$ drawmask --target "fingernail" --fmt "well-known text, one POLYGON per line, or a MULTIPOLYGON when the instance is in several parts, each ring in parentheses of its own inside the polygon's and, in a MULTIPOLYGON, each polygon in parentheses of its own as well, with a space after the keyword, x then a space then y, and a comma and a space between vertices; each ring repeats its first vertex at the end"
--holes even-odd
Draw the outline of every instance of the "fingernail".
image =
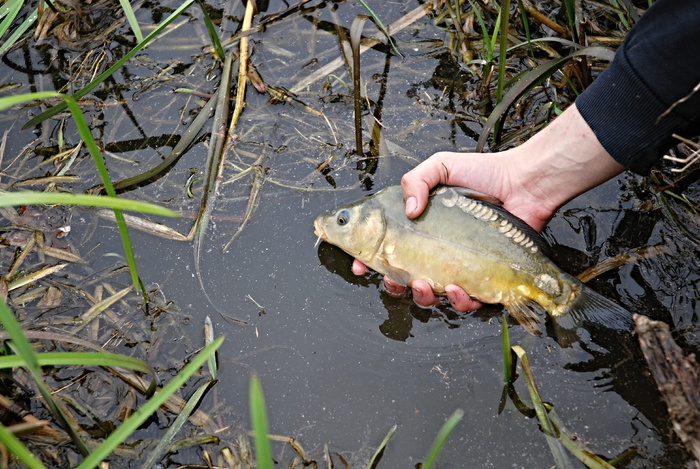
POLYGON ((447 291, 445 292, 449 302, 454 307, 457 300, 457 298, 454 292, 450 291, 447 291))
POLYGON ((412 292, 414 299, 416 299, 421 300, 423 297, 423 295, 421 291, 416 289, 413 289, 412 292))
POLYGON ((407 216, 411 215, 416 209, 417 207, 417 201, 415 197, 411 196, 406 201, 406 214, 407 216))

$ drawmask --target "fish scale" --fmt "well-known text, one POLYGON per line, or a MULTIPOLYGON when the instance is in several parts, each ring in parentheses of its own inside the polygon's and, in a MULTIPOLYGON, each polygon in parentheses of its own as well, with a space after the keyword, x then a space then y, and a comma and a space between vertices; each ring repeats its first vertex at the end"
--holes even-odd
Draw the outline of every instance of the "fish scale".
POLYGON ((548 247, 543 238, 523 221, 506 211, 498 199, 464 188, 441 186, 432 193, 422 214, 414 220, 409 220, 404 213, 403 193, 400 186, 391 186, 373 195, 321 215, 314 221, 315 231, 319 238, 339 247, 371 268, 389 277, 395 282, 409 286, 416 280, 426 281, 437 294, 444 294, 445 285, 457 284, 473 297, 485 303, 502 303, 516 320, 533 332, 540 317, 536 312, 544 310, 559 327, 573 329, 584 323, 594 323, 615 329, 628 330, 633 326, 631 314, 619 305, 597 293, 560 268, 547 257, 548 247))
POLYGON ((500 217, 493 209, 482 203, 474 199, 470 199, 460 195, 459 191, 442 186, 436 191, 436 195, 441 195, 450 190, 453 195, 448 198, 441 199, 442 204, 447 207, 457 206, 464 212, 472 215, 476 218, 489 223, 496 228, 507 237, 512 239, 515 243, 527 248, 534 254, 539 250, 530 237, 515 227, 507 219, 500 217))

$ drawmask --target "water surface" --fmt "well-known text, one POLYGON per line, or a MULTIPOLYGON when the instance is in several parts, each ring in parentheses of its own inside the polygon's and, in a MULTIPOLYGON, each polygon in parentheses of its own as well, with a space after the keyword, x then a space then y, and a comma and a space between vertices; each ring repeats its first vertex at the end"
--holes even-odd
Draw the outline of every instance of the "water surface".
MULTIPOLYGON (((201 259, 203 291, 195 271, 193 245, 132 231, 142 279, 172 302, 174 326, 152 336, 160 352, 153 360, 184 360, 200 346, 205 315, 213 318, 216 334, 227 338, 219 353, 220 368, 217 402, 210 396, 201 410, 213 413, 227 428, 219 435, 225 443, 247 427, 248 381, 253 372, 260 376, 266 395, 271 432, 296 438, 320 461, 324 445, 345 457, 352 467, 364 467, 390 428, 398 427, 378 467, 406 469, 422 461, 443 422, 458 407, 465 415, 444 449, 440 467, 553 467, 552 455, 535 419, 524 418, 508 401, 502 410, 501 309, 494 307, 463 315, 446 308, 420 309, 409 299, 389 298, 376 275, 357 277, 350 272, 351 258, 326 243, 315 248, 312 221, 321 212, 399 182, 402 174, 437 150, 472 150, 483 119, 473 95, 478 79, 452 60, 443 29, 426 16, 396 35, 403 59, 381 48, 363 54, 362 71, 367 97, 381 108, 382 134, 389 148, 355 156, 351 94, 337 78, 352 83, 342 66, 326 81, 317 81, 298 93, 299 102, 276 104, 249 87, 247 101, 201 259), (231 179, 263 152, 266 175, 260 202, 249 223, 226 254, 220 250, 236 230, 246 207, 251 178, 231 179), (230 317, 249 323, 246 327, 226 319, 230 317), (315 168, 329 160, 323 175, 315 168)), ((594 279, 593 287, 631 310, 668 322, 684 335, 683 344, 691 350, 697 348, 697 283, 700 264, 694 240, 680 230, 647 180, 627 173, 571 202, 557 214, 545 231, 560 265, 574 274, 606 258, 647 246, 663 246, 668 254, 630 263, 594 279)), ((581 340, 563 347, 550 335, 532 336, 513 323, 511 340, 526 349, 543 398, 552 403, 569 430, 592 450, 608 458, 634 447, 639 451, 627 467, 682 467, 686 462, 634 339, 611 331, 579 330, 581 340)), ((202 105, 196 98, 172 93, 183 86, 210 94, 218 82, 211 58, 202 51, 208 40, 198 11, 190 10, 193 19, 149 47, 95 94, 98 100, 83 107, 115 181, 157 164, 202 105)), ((254 64, 268 84, 289 89, 317 69, 339 57, 335 23, 347 28, 363 9, 356 2, 312 3, 251 36, 254 64)), ((55 145, 65 124, 71 146, 78 141, 70 123, 53 118, 32 131, 17 131, 37 110, 27 108, 0 116, 0 130, 8 135, 2 163, 5 185, 52 169, 49 164, 33 170, 40 158, 34 155, 18 170, 14 155, 55 145)), ((64 84, 76 53, 28 44, 3 56, 2 84, 18 83, 22 92, 53 89, 64 84)), ((192 169, 204 171, 207 139, 201 139, 164 178, 124 196, 154 201, 191 215, 197 209, 202 183, 195 184, 195 198, 188 198, 184 189, 192 169)), ((92 210, 72 218, 70 239, 84 252, 92 270, 109 265, 122 250, 111 222, 95 220, 92 210)), ((82 151, 70 171, 83 179, 64 188, 79 192, 97 183, 89 156, 82 151)), ((418 6, 417 2, 388 2, 375 5, 377 14, 388 24, 418 6)), ((224 14, 221 34, 232 35, 243 12, 242 4, 210 4, 224 14)), ((147 3, 138 13, 144 25, 158 20, 158 8, 147 3)), ((116 42, 96 51, 110 61, 127 50, 116 42)), ((185 233, 191 229, 191 217, 161 221, 185 233)), ((278 444, 274 448, 281 465, 293 459, 291 448, 278 444)), ((171 467, 200 459, 186 451, 166 463, 171 467)), ((78 73, 70 87, 79 87, 90 75, 78 73)), ((267 12, 285 10, 284 2, 272 1, 267 12)), ((521 379, 515 388, 527 402, 527 392, 521 379)), ((117 282, 126 287, 130 280, 124 273, 117 282)), ((686 189, 697 197, 697 183, 686 189)), ((682 203, 670 202, 676 210, 683 211, 682 203)), ((156 431, 162 420, 143 432, 156 431)))

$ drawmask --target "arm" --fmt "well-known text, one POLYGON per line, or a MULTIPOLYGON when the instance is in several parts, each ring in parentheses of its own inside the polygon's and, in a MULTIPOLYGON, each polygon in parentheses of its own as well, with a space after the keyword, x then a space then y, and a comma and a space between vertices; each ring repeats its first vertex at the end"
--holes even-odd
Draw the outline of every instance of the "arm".
MULTIPOLYGON (((506 208, 540 231, 558 208, 575 197, 620 173, 626 168, 644 174, 670 148, 677 143, 670 135, 675 132, 687 137, 700 134, 700 92, 691 93, 700 82, 700 68, 696 65, 700 56, 700 3, 696 0, 657 0, 642 17, 628 35, 610 67, 577 99, 576 104, 568 109, 550 125, 519 147, 491 155, 444 152, 437 153, 405 175, 402 182, 406 200, 406 213, 409 218, 416 218, 425 208, 429 190, 437 184, 463 185, 495 196, 503 201, 506 208)), ((454 308, 463 312, 481 306, 454 284, 446 287, 447 295, 454 308)), ((424 281, 413 284, 414 299, 419 304, 427 306, 435 302, 435 296, 424 281)), ((384 279, 389 293, 400 293, 404 288, 384 279)), ((352 271, 361 275, 367 268, 356 260, 352 271)))

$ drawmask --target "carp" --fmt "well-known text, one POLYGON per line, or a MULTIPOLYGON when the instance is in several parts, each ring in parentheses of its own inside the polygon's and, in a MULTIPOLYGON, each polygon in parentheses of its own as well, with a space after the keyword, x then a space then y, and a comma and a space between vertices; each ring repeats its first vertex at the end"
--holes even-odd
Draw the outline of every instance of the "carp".
POLYGON ((444 294, 444 287, 449 284, 459 285, 474 298, 485 303, 502 304, 516 320, 532 331, 540 318, 535 312, 541 307, 560 328, 573 329, 584 323, 596 323, 612 329, 629 330, 633 327, 631 314, 619 305, 599 294, 560 268, 547 257, 548 245, 538 233, 523 221, 504 209, 499 199, 464 188, 440 186, 431 193, 427 207, 418 218, 411 220, 405 216, 403 194, 401 186, 390 186, 371 196, 321 215, 314 220, 315 233, 320 239, 337 246, 372 269, 403 285, 410 286, 417 278, 426 281, 437 294, 444 294))

